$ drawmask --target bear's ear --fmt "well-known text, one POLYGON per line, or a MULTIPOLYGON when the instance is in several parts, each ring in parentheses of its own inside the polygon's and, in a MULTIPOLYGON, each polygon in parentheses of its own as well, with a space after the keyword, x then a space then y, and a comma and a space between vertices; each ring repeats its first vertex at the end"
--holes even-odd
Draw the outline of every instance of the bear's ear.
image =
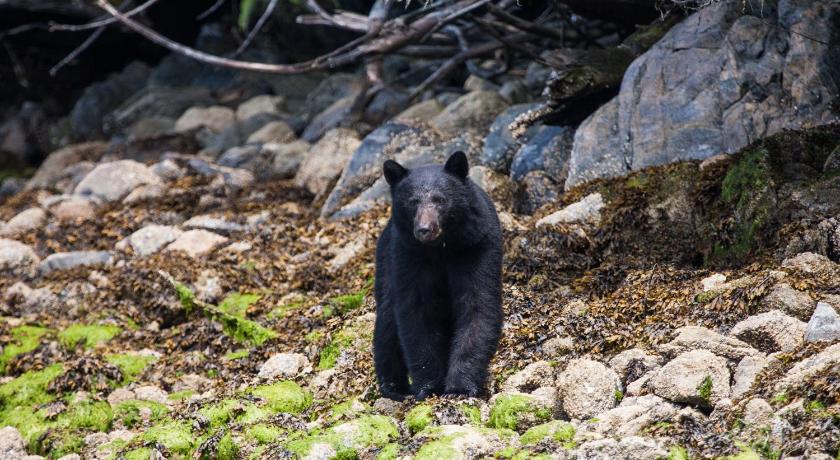
POLYGON ((391 160, 386 160, 383 165, 383 169, 385 178, 389 185, 391 186, 395 185, 408 174, 408 170, 395 161, 391 160))
POLYGON ((469 166, 467 158, 463 151, 457 151, 450 155, 445 164, 444 169, 445 171, 458 177, 464 180, 467 176, 469 171, 469 166))

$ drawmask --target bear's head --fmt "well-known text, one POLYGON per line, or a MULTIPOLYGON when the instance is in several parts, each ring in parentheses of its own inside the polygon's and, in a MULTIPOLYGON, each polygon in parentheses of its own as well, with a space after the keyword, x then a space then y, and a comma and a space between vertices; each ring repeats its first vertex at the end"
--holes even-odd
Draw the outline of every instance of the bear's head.
POLYGON ((392 201, 392 221, 403 232, 413 235, 416 240, 424 244, 434 245, 443 241, 448 231, 458 228, 460 222, 469 212, 470 200, 474 198, 468 176, 469 168, 467 157, 463 152, 458 151, 449 156, 444 165, 431 165, 408 169, 393 160, 386 160, 383 166, 385 179, 391 187, 392 201))

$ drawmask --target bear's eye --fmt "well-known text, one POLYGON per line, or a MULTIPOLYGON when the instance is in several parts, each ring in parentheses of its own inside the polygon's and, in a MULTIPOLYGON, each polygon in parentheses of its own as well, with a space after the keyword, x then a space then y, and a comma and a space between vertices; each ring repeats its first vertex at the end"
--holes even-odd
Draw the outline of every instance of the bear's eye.
POLYGON ((431 197, 431 201, 435 204, 440 205, 445 203, 445 198, 442 196, 438 195, 434 195, 431 197))
POLYGON ((415 206, 419 205, 420 201, 420 199, 415 197, 416 198, 411 198, 409 199, 409 203, 411 206, 415 206))

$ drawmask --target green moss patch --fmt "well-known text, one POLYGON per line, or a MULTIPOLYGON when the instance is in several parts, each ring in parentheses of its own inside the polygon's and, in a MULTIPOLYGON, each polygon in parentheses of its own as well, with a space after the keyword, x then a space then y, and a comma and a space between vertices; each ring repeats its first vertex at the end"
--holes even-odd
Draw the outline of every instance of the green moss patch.
POLYGON ((551 439, 564 444, 564 447, 570 448, 574 447, 573 439, 575 434, 575 430, 574 426, 567 422, 556 420, 550 422, 532 427, 525 432, 520 439, 522 445, 530 445, 535 444, 547 439, 551 439))
POLYGON ((9 332, 11 340, 3 346, 2 354, 0 354, 0 374, 5 373, 6 365, 13 359, 19 355, 30 352, 36 349, 40 343, 40 339, 50 330, 37 326, 23 325, 12 328, 9 332))
POLYGON ((433 422, 433 410, 432 406, 425 404, 420 404, 411 409, 405 416, 404 420, 411 434, 416 434, 424 429, 433 422))
POLYGON ((224 357, 225 360, 232 361, 241 359, 246 358, 250 355, 250 351, 246 349, 242 349, 227 353, 224 357))
POLYGON ((106 357, 107 362, 118 366, 122 372, 123 378, 122 384, 126 384, 134 382, 137 378, 145 369, 148 365, 157 359, 153 356, 135 354, 113 354, 106 357))
POLYGON ((372 330, 367 330, 363 325, 357 324, 351 324, 343 328, 333 335, 331 342, 322 348, 319 357, 318 368, 322 370, 333 368, 336 364, 342 350, 352 347, 354 344, 363 343, 369 347, 369 342, 372 338, 372 330))
POLYGON ((260 444, 268 444, 280 440, 287 431, 282 428, 267 424, 261 423, 249 426, 244 431, 246 436, 260 444))
POLYGON ((490 413, 490 417, 488 425, 493 428, 503 428, 515 430, 519 427, 521 420, 526 416, 532 416, 537 420, 541 420, 545 421, 550 420, 551 416, 550 410, 542 407, 535 403, 534 398, 526 394, 505 394, 498 397, 490 413))
POLYGON ((234 292, 225 297, 219 305, 220 310, 228 314, 244 318, 249 307, 259 301, 262 296, 258 294, 243 294, 236 292, 234 292))
POLYGON ((384 446, 398 439, 399 433, 396 423, 389 417, 378 415, 369 415, 332 427, 321 433, 314 433, 301 438, 288 441, 284 446, 291 452, 301 457, 306 456, 315 444, 328 444, 335 449, 339 458, 356 458, 357 452, 362 449, 384 446))
POLYGON ((211 428, 217 428, 226 424, 234 418, 237 413, 242 411, 242 407, 238 400, 232 399, 227 399, 203 408, 199 410, 199 413, 207 417, 211 428))
POLYGON ((122 331, 119 327, 111 325, 81 324, 74 324, 65 329, 58 334, 59 341, 67 348, 71 349, 81 344, 85 348, 90 349, 101 343, 107 342, 122 331))
POLYGON ((119 403, 114 409, 114 418, 119 420, 129 429, 139 426, 144 421, 140 411, 147 410, 150 414, 149 420, 154 423, 166 416, 169 410, 165 405, 155 402, 150 401, 128 400, 119 403))
POLYGON ((151 427, 142 435, 142 439, 148 442, 154 442, 162 444, 174 454, 188 455, 195 447, 196 439, 192 431, 190 422, 184 421, 168 421, 151 427))
POLYGON ((265 400, 264 406, 275 412, 298 414, 307 409, 312 404, 312 396, 295 383, 290 381, 283 381, 274 384, 259 386, 249 391, 251 394, 265 400))

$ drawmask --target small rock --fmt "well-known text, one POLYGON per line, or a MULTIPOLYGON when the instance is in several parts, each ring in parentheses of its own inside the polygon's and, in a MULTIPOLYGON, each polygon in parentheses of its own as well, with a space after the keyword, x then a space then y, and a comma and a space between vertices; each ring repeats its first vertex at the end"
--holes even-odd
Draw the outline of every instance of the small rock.
POLYGON ((579 201, 569 205, 564 208, 538 220, 536 226, 553 225, 560 223, 582 223, 599 225, 601 217, 601 211, 605 205, 602 195, 596 192, 585 197, 579 201))
POLYGON ((154 164, 150 168, 152 172, 159 176, 161 179, 170 181, 179 179, 186 174, 185 170, 172 160, 170 159, 166 159, 154 164))
POLYGON ((405 409, 406 404, 400 401, 396 401, 388 398, 378 398, 373 405, 374 412, 378 414, 394 417, 398 417, 405 409))
POLYGON ((121 403, 127 401, 136 399, 136 396, 134 392, 128 389, 124 388, 117 388, 108 395, 107 400, 109 404, 113 407, 115 407, 121 403))
POLYGON ((200 230, 191 230, 183 233, 173 242, 166 247, 165 251, 182 251, 191 257, 196 258, 211 252, 217 247, 227 242, 228 238, 208 231, 199 229, 200 230))
POLYGON ((794 269, 810 274, 814 274, 822 272, 831 272, 837 268, 837 265, 833 263, 830 259, 822 255, 809 252, 804 252, 791 258, 785 259, 782 263, 782 267, 794 269))
POLYGON ((768 402, 761 398, 751 398, 744 407, 744 412, 743 421, 749 425, 763 425, 769 422, 773 414, 773 409, 768 402))
POLYGON ((576 359, 569 362, 565 370, 558 376, 557 385, 561 392, 562 410, 572 418, 586 419, 615 407, 617 395, 621 388, 621 383, 617 374, 600 362, 587 359, 576 359))
POLYGON ((766 368, 769 363, 767 358, 760 356, 745 356, 739 363, 735 371, 734 378, 734 383, 731 392, 731 398, 736 401, 740 399, 750 391, 755 382, 758 375, 766 368))
POLYGON ((247 144, 262 144, 271 143, 284 144, 297 140, 294 131, 285 121, 273 121, 268 123, 248 137, 247 144))
POLYGON ((676 336, 671 342, 658 346, 658 351, 662 354, 673 356, 688 351, 700 349, 709 351, 716 355, 722 356, 729 359, 738 360, 746 356, 763 355, 746 343, 734 338, 724 336, 708 329, 697 326, 686 326, 675 330, 676 336))
POLYGON ((260 95, 252 98, 240 104, 237 109, 235 114, 238 121, 245 121, 256 115, 263 114, 278 114, 282 109, 284 102, 283 96, 260 95))
POLYGON ((101 432, 97 432, 95 433, 87 434, 84 439, 85 446, 92 447, 97 447, 104 444, 110 442, 110 438, 107 433, 101 432))
POLYGON ((552 357, 565 354, 574 349, 574 339, 569 336, 563 336, 561 337, 553 337, 545 341, 542 345, 544 354, 547 356, 552 357))
POLYGON ((659 460, 668 456, 668 451, 657 441, 653 439, 636 436, 629 436, 620 440, 608 439, 603 439, 586 442, 580 445, 577 450, 577 459, 596 460, 621 459, 624 460, 659 460))
POLYGON ((499 86, 492 82, 483 78, 471 74, 466 80, 463 86, 464 90, 468 92, 475 91, 497 91, 499 88, 499 86))
POLYGON ((7 237, 13 237, 22 235, 36 230, 44 225, 46 218, 46 212, 39 208, 29 208, 19 213, 13 217, 0 228, 0 236, 7 237))
POLYGON ((517 80, 510 80, 512 81, 505 82, 499 90, 499 94, 504 100, 510 104, 517 104, 530 102, 531 98, 528 88, 525 84, 517 80))
POLYGON ((235 232, 243 231, 247 229, 245 226, 228 221, 224 219, 214 217, 207 215, 201 215, 199 216, 194 216, 182 224, 183 227, 189 229, 203 229, 226 235, 235 232))
POLYGON ((537 361, 528 365, 523 369, 510 376, 502 386, 503 391, 514 391, 526 393, 541 387, 555 386, 556 371, 555 367, 547 361, 537 361))
POLYGON ((649 354, 639 348, 634 348, 622 352, 613 357, 609 362, 609 367, 613 369, 619 376, 622 382, 626 383, 633 382, 645 374, 661 367, 663 361, 661 357, 649 354))
POLYGON ((149 185, 142 185, 136 188, 125 197, 122 202, 125 204, 130 204, 159 198, 165 195, 167 189, 161 184, 151 184, 149 185))
POLYGON ((832 306, 825 302, 818 302, 815 311, 807 324, 804 339, 808 342, 831 342, 840 340, 840 317, 832 306))
POLYGON ((334 257, 327 262, 327 268, 329 272, 334 273, 342 268, 364 250, 366 238, 362 237, 350 242, 337 251, 334 257))
POLYGON ((41 288, 33 289, 22 282, 17 282, 8 288, 4 296, 4 300, 13 308, 12 312, 21 315, 25 315, 44 312, 51 311, 59 305, 59 298, 47 288, 41 288))
POLYGON ((54 253, 44 259, 39 265, 38 270, 42 275, 59 270, 66 270, 78 267, 109 264, 113 258, 112 253, 108 251, 71 251, 73 252, 54 253))
POLYGON ((131 160, 120 160, 101 164, 88 174, 84 178, 75 188, 75 193, 81 195, 90 195, 106 201, 115 201, 121 199, 137 187, 144 184, 161 184, 160 178, 147 167, 141 163, 131 160))
POLYGON ((197 374, 185 374, 176 381, 172 387, 172 392, 190 391, 201 392, 203 391, 212 385, 212 380, 197 374))
POLYGON ((144 257, 155 253, 164 246, 174 241, 183 234, 183 231, 171 226, 156 225, 152 224, 142 228, 136 231, 117 245, 117 249, 122 249, 130 246, 137 256, 144 257))
POLYGON ((43 161, 33 177, 27 183, 25 188, 28 190, 39 188, 50 188, 55 186, 60 179, 64 178, 65 171, 68 166, 84 161, 95 161, 107 150, 108 144, 104 142, 89 142, 91 143, 74 144, 53 152, 43 161))
POLYGON ((233 124, 236 120, 235 113, 231 109, 221 106, 213 106, 209 107, 194 107, 189 109, 176 121, 175 126, 176 132, 185 132, 200 128, 206 128, 212 132, 217 133, 221 133, 224 129, 233 124))
POLYGON ((715 273, 701 280, 702 288, 704 292, 714 291, 720 289, 726 281, 726 276, 719 273, 715 273))
POLYGON ((774 286, 770 293, 766 295, 762 301, 763 305, 773 309, 779 309, 801 320, 807 321, 813 313, 815 306, 814 300, 806 293, 795 289, 786 283, 781 283, 774 286))
POLYGON ((7 426, 0 429, 0 458, 11 460, 20 460, 26 456, 25 446, 23 438, 20 433, 15 427, 7 426))
POLYGON ((351 129, 339 128, 328 131, 310 150, 300 167, 295 177, 295 183, 299 186, 318 196, 326 193, 332 184, 339 176, 353 153, 361 143, 357 133, 351 129))
POLYGON ((428 122, 440 113, 445 107, 436 99, 432 98, 418 103, 408 108, 395 117, 395 120, 400 121, 419 121, 428 122))
POLYGON ((94 206, 89 199, 75 196, 63 201, 49 209, 53 216, 60 221, 84 221, 93 219, 95 216, 94 206))
POLYGON ((701 349, 682 353, 655 372, 649 383, 654 394, 674 402, 703 406, 714 406, 717 402, 730 396, 730 373, 725 359, 717 356, 709 351, 701 349))
POLYGON ((142 386, 135 388, 134 392, 137 400, 156 402, 162 404, 166 404, 168 401, 168 393, 156 386, 142 386))
POLYGON ((81 460, 81 456, 78 454, 74 454, 68 454, 61 457, 57 460, 81 460))
POLYGON ((265 176, 258 170, 257 175, 264 179, 286 179, 294 177, 309 151, 311 145, 307 142, 303 140, 297 140, 292 142, 282 144, 274 143, 267 143, 262 146, 261 154, 267 158, 268 167, 265 176))
POLYGON ((625 397, 619 406, 603 413, 597 414, 594 428, 596 432, 618 436, 631 436, 642 432, 645 428, 660 422, 670 421, 677 413, 677 407, 655 395, 646 395, 639 397, 625 397))
POLYGON ((282 353, 271 356, 260 368, 258 377, 269 380, 277 378, 293 378, 309 366, 309 361, 306 356, 298 353, 282 353))
POLYGON ((199 275, 195 283, 195 289, 197 297, 202 301, 213 303, 222 296, 223 292, 220 279, 214 271, 210 270, 204 270, 199 275))
POLYGON ((430 122, 432 126, 443 133, 450 134, 457 134, 469 130, 484 131, 490 124, 496 115, 507 107, 507 104, 496 91, 473 91, 457 99, 447 107, 430 122))
POLYGON ((774 310, 752 316, 736 324, 729 334, 751 345, 758 350, 768 353, 779 351, 787 352, 793 350, 802 344, 806 329, 806 323, 789 316, 778 310, 774 310))

